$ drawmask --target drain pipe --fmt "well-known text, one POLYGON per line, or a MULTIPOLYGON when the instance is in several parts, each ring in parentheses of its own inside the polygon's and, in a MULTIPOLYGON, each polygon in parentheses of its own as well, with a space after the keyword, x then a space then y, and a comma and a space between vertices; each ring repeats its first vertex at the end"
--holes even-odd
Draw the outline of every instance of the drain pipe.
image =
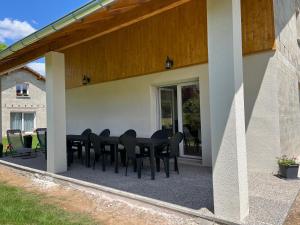
POLYGON ((102 8, 104 8, 111 3, 115 1, 116 0, 94 0, 74 11, 61 18, 47 26, 35 32, 19 41, 0 52, 0 60, 1 60, 26 47, 27 46, 32 44, 42 39, 43 38, 52 34, 59 30, 60 30, 73 23, 82 19, 86 16, 102 8))

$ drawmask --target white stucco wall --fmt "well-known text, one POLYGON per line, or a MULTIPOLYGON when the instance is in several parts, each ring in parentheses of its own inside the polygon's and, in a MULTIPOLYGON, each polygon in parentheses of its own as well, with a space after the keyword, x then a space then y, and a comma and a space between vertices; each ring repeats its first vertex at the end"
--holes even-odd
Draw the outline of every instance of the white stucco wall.
POLYGON ((159 128, 158 107, 158 87, 160 86, 176 84, 182 82, 199 81, 200 87, 201 114, 203 150, 206 163, 211 161, 211 154, 204 154, 210 150, 210 128, 208 84, 208 69, 207 65, 199 65, 190 67, 143 76, 88 86, 67 90, 66 95, 67 125, 67 133, 81 133, 85 128, 90 127, 96 134, 104 129, 109 128, 112 135, 119 135, 131 128, 137 130, 138 136, 147 137, 151 136, 153 132, 159 128))
MULTIPOLYGON (((189 81, 199 80, 200 87, 201 107, 201 117, 203 141, 203 149, 207 154, 207 161, 211 161, 210 124, 208 73, 208 65, 205 64, 143 76, 82 87, 66 90, 67 133, 81 133, 85 128, 90 127, 93 131, 97 133, 106 128, 111 130, 112 135, 120 135, 126 130, 130 128, 136 129, 139 136, 149 137, 158 127, 158 105, 156 93, 158 86, 169 85, 189 81)), ((249 169, 272 171, 276 165, 276 156, 280 154, 279 128, 278 109, 278 101, 274 98, 277 88, 274 86, 276 78, 273 74, 272 68, 274 52, 272 51, 244 57, 244 77, 246 132, 247 143, 248 165, 249 169)))
POLYGON ((25 70, 18 70, 1 77, 2 103, 2 130, 3 136, 6 136, 6 130, 10 129, 10 112, 34 112, 36 115, 35 121, 36 125, 36 128, 41 127, 46 127, 46 102, 45 81, 39 80, 29 72, 25 70), (29 97, 23 98, 16 98, 16 84, 19 83, 24 83, 24 82, 29 84, 29 97))

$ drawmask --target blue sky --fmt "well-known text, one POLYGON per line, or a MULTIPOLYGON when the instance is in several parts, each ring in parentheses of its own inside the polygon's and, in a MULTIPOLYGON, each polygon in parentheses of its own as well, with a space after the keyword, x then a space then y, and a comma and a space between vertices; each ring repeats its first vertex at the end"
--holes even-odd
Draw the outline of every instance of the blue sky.
MULTIPOLYGON (((0 21, 0 41, 10 45, 22 38, 56 20, 70 12, 89 2, 90 0, 2 0, 1 2, 0 21)), ((42 59, 29 65, 32 67, 32 68, 44 74, 44 64, 42 59)))

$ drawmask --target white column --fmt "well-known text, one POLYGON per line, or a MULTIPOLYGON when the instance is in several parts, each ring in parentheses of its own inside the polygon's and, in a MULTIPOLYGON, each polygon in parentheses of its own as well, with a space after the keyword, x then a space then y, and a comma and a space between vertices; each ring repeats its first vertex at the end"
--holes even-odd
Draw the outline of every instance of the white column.
POLYGON ((46 85, 47 117, 47 172, 58 173, 67 171, 67 165, 66 142, 66 120, 65 97, 65 67, 64 54, 56 52, 50 52, 46 54, 46 85))
MULTIPOLYGON (((0 108, 1 106, 0 111, 0 141, 2 144, 2 134, 3 130, 2 117, 3 106, 2 105, 2 78, 0 75, 0 108)), ((5 146, 2 147, 5 148, 5 146)))
POLYGON ((210 95, 211 123, 212 154, 213 166, 214 211, 217 216, 237 221, 242 221, 249 213, 248 190, 247 165, 244 109, 243 76, 243 70, 241 18, 241 11, 240 0, 208 0, 207 4, 208 20, 209 81, 210 95))

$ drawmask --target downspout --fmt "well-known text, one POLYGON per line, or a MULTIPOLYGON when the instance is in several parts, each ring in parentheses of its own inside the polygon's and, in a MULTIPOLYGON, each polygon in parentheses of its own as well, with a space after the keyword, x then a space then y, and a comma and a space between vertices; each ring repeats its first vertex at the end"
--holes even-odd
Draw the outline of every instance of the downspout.
POLYGON ((12 45, 0 52, 0 60, 1 60, 26 47, 27 46, 32 44, 49 35, 54 33, 59 30, 60 30, 73 23, 82 19, 86 16, 102 8, 115 1, 116 0, 94 0, 89 3, 70 13, 47 26, 35 32, 21 40, 12 45))

